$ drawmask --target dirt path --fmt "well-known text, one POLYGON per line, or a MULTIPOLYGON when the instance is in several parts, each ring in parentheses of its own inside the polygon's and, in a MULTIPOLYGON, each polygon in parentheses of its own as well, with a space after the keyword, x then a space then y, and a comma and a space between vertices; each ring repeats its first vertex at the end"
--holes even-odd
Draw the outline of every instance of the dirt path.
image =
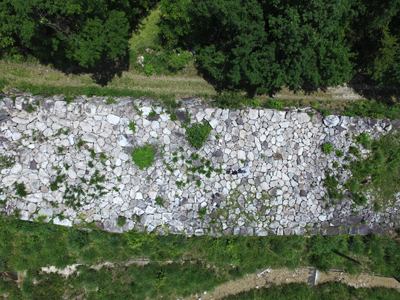
POLYGON ((352 275, 339 271, 335 271, 321 272, 311 268, 301 268, 293 270, 286 268, 280 269, 267 269, 257 274, 250 274, 239 280, 231 281, 219 286, 212 291, 207 291, 206 294, 197 295, 186 298, 186 300, 212 300, 223 299, 228 296, 237 294, 259 288, 267 288, 270 284, 278 285, 295 283, 297 284, 306 283, 312 286, 322 284, 328 282, 333 281, 348 285, 357 288, 367 288, 378 287, 393 288, 400 291, 400 283, 392 278, 364 274, 356 275, 352 275))

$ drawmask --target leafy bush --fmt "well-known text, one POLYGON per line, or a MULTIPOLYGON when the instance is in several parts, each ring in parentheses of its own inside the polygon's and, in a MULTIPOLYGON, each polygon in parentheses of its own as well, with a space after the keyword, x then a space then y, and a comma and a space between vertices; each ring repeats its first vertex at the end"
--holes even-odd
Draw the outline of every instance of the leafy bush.
POLYGON ((16 194, 21 197, 25 197, 27 194, 27 192, 26 192, 24 183, 15 183, 16 190, 16 194))
POLYGON ((239 91, 228 91, 226 90, 214 96, 213 97, 213 105, 214 105, 222 109, 232 108, 233 109, 239 109, 243 107, 244 103, 248 102, 245 96, 241 95, 239 91))
POLYGON ((123 227, 126 223, 126 218, 124 217, 118 217, 117 222, 117 226, 119 227, 123 227))
POLYGON ((196 149, 200 149, 207 139, 212 129, 212 127, 207 123, 203 123, 205 124, 194 124, 186 129, 186 138, 192 146, 196 148, 196 149))
POLYGON ((342 150, 336 149, 335 152, 336 156, 340 157, 344 157, 342 156, 344 155, 342 150))
POLYGON ((278 100, 271 99, 267 99, 262 105, 262 106, 267 109, 271 109, 282 110, 283 109, 283 105, 282 101, 278 100))
POLYGON ((333 150, 333 145, 329 143, 324 143, 322 147, 322 149, 323 153, 328 154, 330 154, 333 150))
POLYGON ((134 162, 141 170, 145 168, 147 168, 151 166, 154 161, 154 152, 155 148, 154 146, 150 146, 146 144, 145 146, 139 148, 135 147, 131 155, 134 162))
POLYGON ((145 64, 144 71, 144 72, 146 76, 150 76, 154 74, 155 70, 153 66, 151 64, 147 64, 146 66, 145 64))
POLYGON ((162 206, 160 207, 164 207, 164 203, 162 198, 161 197, 157 197, 155 201, 157 205, 162 206))
POLYGON ((136 130, 136 123, 134 121, 130 121, 128 127, 134 134, 136 130))
POLYGON ((372 143, 370 135, 366 132, 364 132, 358 136, 357 137, 356 139, 358 143, 362 144, 365 149, 371 149, 372 143))

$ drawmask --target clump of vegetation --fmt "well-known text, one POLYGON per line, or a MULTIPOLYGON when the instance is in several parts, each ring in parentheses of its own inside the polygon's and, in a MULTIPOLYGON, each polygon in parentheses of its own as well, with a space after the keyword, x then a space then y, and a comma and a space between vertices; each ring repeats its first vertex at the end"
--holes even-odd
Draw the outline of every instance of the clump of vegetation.
POLYGON ((130 130, 134 133, 136 132, 136 123, 134 121, 130 121, 128 126, 130 130))
POLYGON ((152 110, 149 114, 150 117, 155 117, 157 115, 156 111, 152 110))
POLYGON ((207 139, 212 129, 212 128, 208 123, 205 123, 201 124, 194 124, 186 129, 186 138, 192 146, 196 148, 196 149, 200 149, 207 139))
POLYGON ((154 161, 154 153, 155 147, 147 144, 142 147, 138 148, 138 147, 134 148, 134 149, 131 155, 134 162, 141 170, 145 168, 147 168, 151 166, 154 161))
POLYGON ((357 137, 356 139, 358 143, 362 144, 365 149, 371 149, 372 143, 370 135, 366 132, 364 132, 358 136, 357 137))
POLYGON ((122 216, 118 217, 117 222, 117 226, 119 227, 123 227, 126 223, 126 218, 124 217, 120 217, 122 216))
POLYGON ((0 169, 4 169, 11 168, 13 165, 14 167, 15 162, 14 158, 10 156, 0 156, 0 169))
POLYGON ((116 102, 116 100, 114 98, 110 97, 106 99, 106 104, 109 105, 117 103, 116 102))
POLYGON ((178 119, 176 114, 175 113, 171 113, 170 116, 170 120, 173 121, 177 121, 178 119))
POLYGON ((322 149, 323 153, 328 154, 330 154, 333 150, 333 145, 329 143, 324 143, 322 147, 322 149))
POLYGON ((25 187, 25 184, 23 183, 15 183, 16 193, 17 195, 21 197, 25 197, 27 194, 25 187))
POLYGON ((343 157, 344 154, 342 150, 336 149, 335 152, 336 156, 341 157, 343 157))
POLYGON ((81 148, 85 143, 85 142, 80 139, 77 144, 78 149, 80 150, 81 148))
POLYGON ((156 204, 162 207, 164 207, 164 202, 162 198, 161 197, 157 197, 155 200, 156 204))
POLYGON ((206 215, 207 209, 208 208, 204 207, 200 209, 198 213, 200 219, 204 219, 205 215, 206 215))

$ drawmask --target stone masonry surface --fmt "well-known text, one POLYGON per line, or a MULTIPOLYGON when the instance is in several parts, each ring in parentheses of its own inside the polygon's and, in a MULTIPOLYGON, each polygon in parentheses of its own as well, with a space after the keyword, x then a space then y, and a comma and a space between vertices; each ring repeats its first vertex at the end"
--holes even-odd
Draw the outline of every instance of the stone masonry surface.
MULTIPOLYGON (((116 98, 116 104, 106 104, 106 97, 79 97, 70 105, 57 96, 46 98, 18 92, 12 100, 10 92, 0 101, 0 112, 11 117, 0 124, 0 156, 12 157, 16 163, 10 168, 3 168, 0 173, 0 197, 5 203, 0 209, 9 215, 18 209, 22 220, 33 220, 41 216, 57 224, 70 226, 74 223, 93 222, 110 232, 130 231, 134 228, 149 232, 197 235, 209 234, 214 235, 323 234, 367 234, 371 232, 382 234, 399 225, 397 210, 399 202, 378 213, 366 207, 356 206, 348 199, 330 206, 323 199, 327 192, 323 184, 325 172, 335 161, 342 162, 334 153, 323 154, 320 146, 327 141, 346 152, 353 143, 352 137, 366 131, 374 138, 395 128, 397 121, 354 118, 332 115, 323 119, 319 114, 309 115, 304 110, 290 109, 280 111, 264 109, 228 110, 205 106, 199 98, 185 98, 180 108, 174 110, 179 120, 171 121, 165 107, 151 99, 116 98), (193 124, 207 120, 213 129, 207 141, 199 151, 189 145, 182 124, 187 122, 187 116, 193 124), (155 160, 151 168, 140 170, 130 156, 134 148, 146 144, 155 145, 155 160), (15 182, 25 184, 28 195, 22 198, 16 195, 15 182), (205 172, 191 173, 189 159, 197 167, 204 164, 205 172), (248 170, 245 174, 231 175, 226 173, 227 168, 248 170), (212 194, 220 193, 218 209, 213 206, 212 194), (121 217, 126 219, 126 224, 118 228, 117 220, 121 217), (131 120, 136 123, 135 133, 128 127, 131 120), (31 113, 26 112, 29 104, 37 110, 31 113), (196 160, 190 157, 191 153, 200 155, 196 160), (156 204, 162 198, 163 206, 156 204)), ((349 176, 349 171, 338 168, 344 182, 349 176)))

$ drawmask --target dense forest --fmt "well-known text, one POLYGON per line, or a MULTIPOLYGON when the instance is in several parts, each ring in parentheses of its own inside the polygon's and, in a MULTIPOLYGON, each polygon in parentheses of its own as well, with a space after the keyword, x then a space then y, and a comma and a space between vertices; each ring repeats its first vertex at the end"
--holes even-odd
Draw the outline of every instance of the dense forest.
POLYGON ((286 85, 294 89, 304 84, 314 86, 322 85, 332 86, 348 82, 357 74, 379 85, 400 85, 400 52, 399 47, 400 25, 400 0, 323 0, 305 1, 283 0, 209 0, 205 1, 169 0, 120 0, 83 1, 65 0, 33 0, 28 2, 17 0, 5 0, 0 3, 0 57, 13 55, 34 56, 43 63, 50 63, 63 70, 76 65, 87 68, 103 65, 108 61, 122 60, 127 56, 129 38, 152 7, 159 5, 162 13, 160 23, 160 47, 165 51, 189 51, 195 55, 198 69, 206 77, 227 88, 241 87, 259 94, 267 93, 286 85))

